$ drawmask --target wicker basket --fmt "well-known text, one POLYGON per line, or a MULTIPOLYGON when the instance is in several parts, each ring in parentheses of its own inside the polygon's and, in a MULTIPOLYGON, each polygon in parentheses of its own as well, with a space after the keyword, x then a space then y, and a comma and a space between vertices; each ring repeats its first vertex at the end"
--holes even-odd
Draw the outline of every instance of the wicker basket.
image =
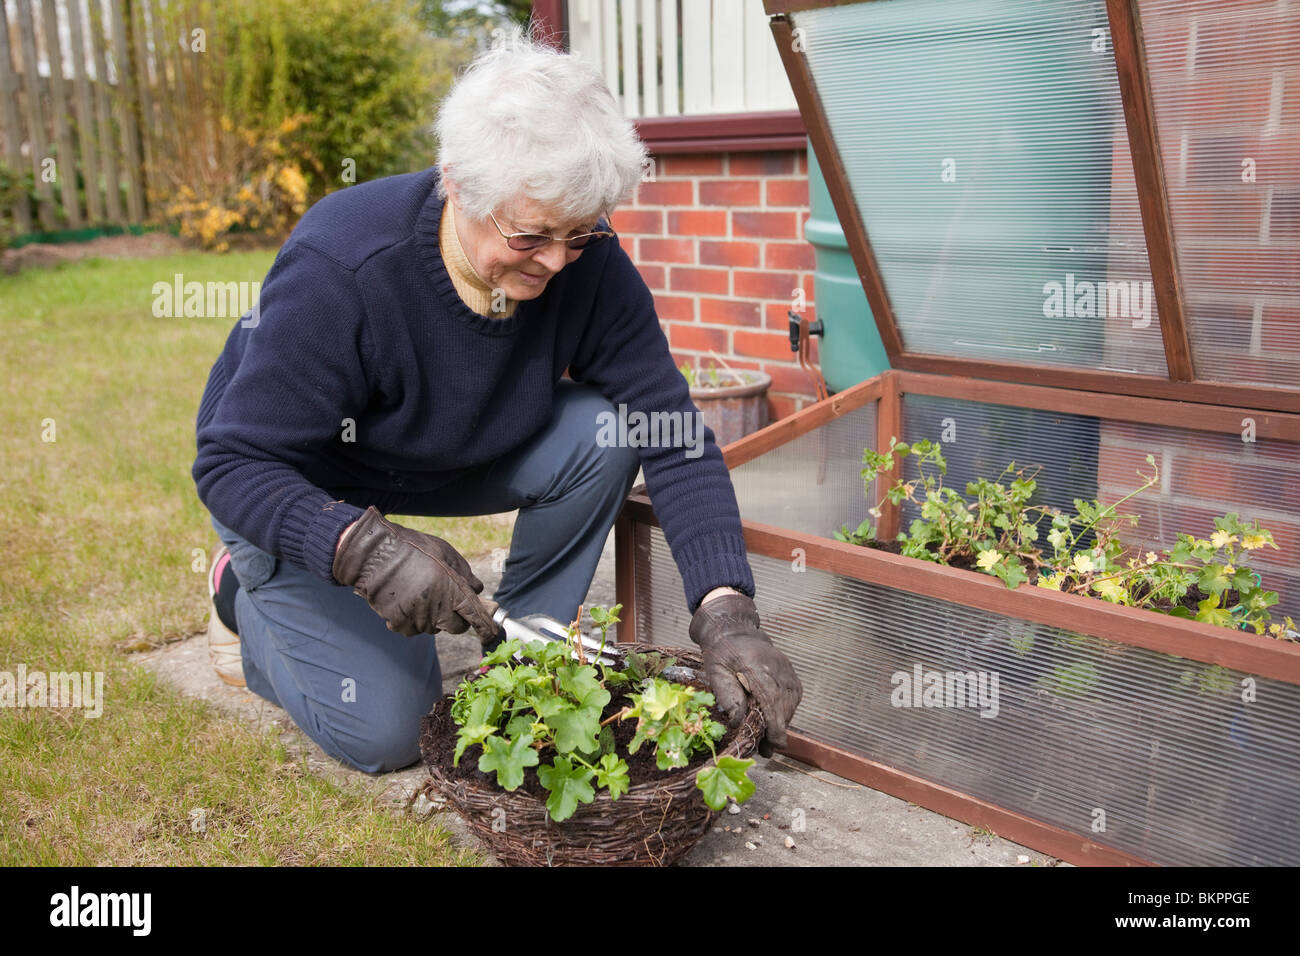
MULTIPOLYGON (((444 697, 422 722, 421 753, 430 772, 432 790, 443 796, 501 861, 509 865, 554 866, 608 866, 670 866, 688 853, 707 831, 714 816, 695 784, 695 770, 686 770, 670 779, 634 785, 615 802, 604 789, 600 790, 591 804, 580 804, 572 816, 561 824, 551 820, 543 799, 519 789, 509 793, 492 784, 447 777, 434 757, 432 744, 436 713, 450 707, 450 697, 444 697)), ((750 706, 748 715, 720 754, 745 758, 754 751, 766 727, 758 706, 750 706)), ((679 665, 700 667, 700 656, 694 651, 670 648, 679 665)), ((666 650, 663 646, 632 644, 619 647, 640 652, 666 650)))

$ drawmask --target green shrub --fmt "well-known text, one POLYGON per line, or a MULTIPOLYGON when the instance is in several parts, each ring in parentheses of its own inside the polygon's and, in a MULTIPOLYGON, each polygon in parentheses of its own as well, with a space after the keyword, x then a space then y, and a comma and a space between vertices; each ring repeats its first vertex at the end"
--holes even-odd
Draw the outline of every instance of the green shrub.
MULTIPOLYGON (((150 196, 166 221, 207 248, 224 249, 230 232, 243 230, 282 239, 308 205, 327 193, 354 183, 429 167, 436 156, 431 126, 438 102, 449 87, 456 68, 473 57, 473 38, 441 39, 427 34, 407 0, 313 0, 308 18, 301 4, 282 0, 206 0, 196 21, 204 26, 201 49, 185 53, 194 72, 175 106, 183 126, 156 161, 161 193, 150 196)), ((189 21, 174 20, 164 28, 195 43, 189 21)))

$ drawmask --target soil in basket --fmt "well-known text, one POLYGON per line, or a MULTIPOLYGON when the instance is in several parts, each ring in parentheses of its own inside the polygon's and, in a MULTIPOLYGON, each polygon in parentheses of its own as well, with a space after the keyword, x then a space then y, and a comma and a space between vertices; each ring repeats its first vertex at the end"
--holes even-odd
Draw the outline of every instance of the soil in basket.
MULTIPOLYGON (((1194 586, 1176 603, 1164 599, 1155 603, 1155 609, 1165 612, 1180 605, 1195 614, 1199 609, 1199 603, 1212 595, 1194 586)), ((897 541, 881 542, 867 542, 864 546, 897 555, 901 553, 902 545, 897 541)), ((975 571, 975 562, 968 556, 958 556, 947 562, 945 566, 971 571, 975 571)), ((1240 600, 1239 592, 1230 588, 1221 595, 1221 607, 1233 608, 1240 600)), ((1036 569, 1028 568, 1027 572, 1029 576, 1028 586, 1034 585, 1037 577, 1036 569)), ((1143 592, 1134 590, 1134 600, 1140 600, 1145 596, 1143 592)), ((932 546, 931 551, 937 550, 932 546)))
MULTIPOLYGON (((495 775, 481 772, 476 768, 483 749, 478 744, 466 748, 457 767, 453 767, 457 728, 449 714, 452 698, 449 694, 438 702, 425 725, 421 751, 432 755, 448 779, 461 779, 495 785, 495 775)), ((695 755, 688 767, 661 771, 657 766, 653 741, 645 741, 636 754, 627 754, 627 746, 635 734, 636 718, 616 721, 611 722, 617 752, 628 763, 630 784, 634 785, 668 779, 682 773, 694 774, 712 759, 707 749, 695 755)), ((534 767, 525 770, 523 790, 544 800, 549 794, 541 785, 534 767)), ((603 712, 602 720, 613 715, 632 702, 621 695, 612 699, 603 712)), ((739 729, 728 728, 722 740, 714 743, 719 754, 731 743, 739 729)), ((554 755, 552 750, 540 755, 542 764, 549 764, 554 755)), ((725 724, 725 717, 716 706, 713 710, 714 719, 725 724)), ((704 690, 703 684, 685 682, 704 690)))

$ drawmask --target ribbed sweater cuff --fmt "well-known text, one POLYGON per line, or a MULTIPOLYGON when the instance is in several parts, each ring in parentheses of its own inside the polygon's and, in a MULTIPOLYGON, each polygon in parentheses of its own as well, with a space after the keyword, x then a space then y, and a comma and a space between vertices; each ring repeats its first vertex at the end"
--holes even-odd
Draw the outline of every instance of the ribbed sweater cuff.
POLYGON ((281 541, 285 557, 332 584, 339 584, 331 572, 338 540, 345 528, 364 515, 365 510, 345 502, 326 499, 322 502, 303 502, 286 519, 282 527, 281 541))
POLYGON ((693 614, 705 594, 717 587, 728 586, 736 588, 752 598, 755 594, 755 587, 743 540, 740 536, 724 535, 706 535, 689 541, 679 547, 676 559, 682 578, 688 608, 693 614))

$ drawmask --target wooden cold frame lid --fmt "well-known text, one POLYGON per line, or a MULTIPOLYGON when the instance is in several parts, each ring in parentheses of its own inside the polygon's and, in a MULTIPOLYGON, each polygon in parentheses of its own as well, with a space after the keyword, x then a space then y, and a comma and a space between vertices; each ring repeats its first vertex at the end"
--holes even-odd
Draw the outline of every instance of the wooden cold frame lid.
POLYGON ((892 367, 903 370, 1069 388, 1084 392, 1116 394, 1288 412, 1300 412, 1300 388, 1198 379, 1194 352, 1190 343, 1170 212, 1136 0, 1105 0, 1108 29, 1132 166, 1154 298, 1160 321, 1160 349, 1163 353, 1164 374, 1138 373, 1093 367, 935 353, 908 348, 891 297, 891 292, 856 200, 812 67, 794 32, 799 12, 904 0, 840 0, 833 2, 805 2, 801 0, 764 0, 774 37, 825 179, 835 212, 844 230, 850 253, 892 367))

